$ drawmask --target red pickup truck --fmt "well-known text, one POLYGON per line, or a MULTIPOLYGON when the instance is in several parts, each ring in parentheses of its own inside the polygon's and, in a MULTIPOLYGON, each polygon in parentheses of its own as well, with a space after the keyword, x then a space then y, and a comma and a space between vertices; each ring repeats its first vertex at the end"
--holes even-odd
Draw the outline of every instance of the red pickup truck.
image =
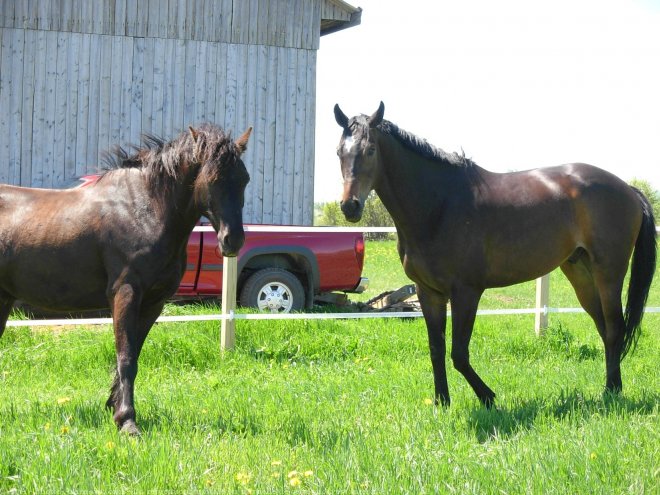
MULTIPOLYGON (((311 307, 316 295, 330 291, 361 292, 366 288, 368 281, 361 276, 366 246, 361 232, 301 232, 295 227, 280 227, 275 231, 251 231, 250 226, 246 224, 246 241, 238 256, 238 301, 240 305, 273 312, 287 312, 311 307)), ((188 260, 186 270, 177 293, 178 297, 218 296, 221 292, 223 261, 215 231, 193 232, 188 241, 188 260)), ((210 226, 203 218, 199 225, 210 226)))
MULTIPOLYGON (((363 292, 369 281, 361 276, 364 261, 365 245, 362 233, 327 231, 301 232, 295 227, 280 227, 275 231, 251 231, 247 224, 245 243, 238 256, 238 301, 240 305, 272 312, 288 312, 312 307, 316 295, 332 291, 363 292)), ((207 231, 193 231, 187 245, 187 266, 175 297, 180 298, 219 296, 222 291, 222 276, 223 258, 218 245, 216 233, 210 229, 203 229, 207 231)), ((88 175, 80 178, 73 187, 85 187, 97 182, 99 175, 88 175)), ((207 219, 201 218, 200 226, 211 226, 207 219)))

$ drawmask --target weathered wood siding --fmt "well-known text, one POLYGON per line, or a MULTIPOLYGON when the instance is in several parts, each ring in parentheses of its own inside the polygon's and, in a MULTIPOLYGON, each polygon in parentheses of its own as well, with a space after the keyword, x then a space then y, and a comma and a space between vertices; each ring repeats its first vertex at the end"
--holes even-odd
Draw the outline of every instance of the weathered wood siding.
POLYGON ((331 0, 161 0, 1 0, 0 9, 0 182, 35 187, 61 187, 80 175, 97 171, 103 152, 113 146, 137 143, 143 132, 171 138, 191 124, 212 121, 238 135, 249 126, 255 127, 244 159, 252 177, 246 193, 245 222, 310 225, 313 221, 313 194, 316 80, 316 59, 322 11, 331 0))
POLYGON ((0 5, 0 26, 12 28, 123 36, 165 38, 245 44, 258 44, 285 47, 317 49, 319 42, 319 28, 323 10, 324 18, 346 20, 351 16, 332 0, 93 0, 1 0, 0 5))

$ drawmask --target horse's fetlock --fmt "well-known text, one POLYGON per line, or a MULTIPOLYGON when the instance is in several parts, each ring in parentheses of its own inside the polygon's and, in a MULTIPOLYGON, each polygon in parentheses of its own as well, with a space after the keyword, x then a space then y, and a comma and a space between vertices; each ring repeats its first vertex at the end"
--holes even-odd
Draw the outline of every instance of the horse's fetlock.
POLYGON ((129 406, 124 406, 115 411, 113 418, 118 427, 120 428, 128 421, 135 421, 136 414, 134 408, 129 406))

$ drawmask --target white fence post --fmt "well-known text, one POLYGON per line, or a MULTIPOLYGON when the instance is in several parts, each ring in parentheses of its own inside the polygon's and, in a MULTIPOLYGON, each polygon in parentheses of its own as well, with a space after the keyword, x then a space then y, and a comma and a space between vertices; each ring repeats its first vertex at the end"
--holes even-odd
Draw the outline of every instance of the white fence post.
POLYGON ((536 280, 536 303, 535 326, 535 331, 537 336, 542 336, 545 330, 548 326, 548 316, 549 292, 549 281, 550 275, 546 274, 536 280))
POLYGON ((237 268, 237 257, 223 257, 222 299, 222 312, 223 318, 221 324, 221 351, 233 350, 235 343, 235 321, 233 317, 236 306, 237 268))

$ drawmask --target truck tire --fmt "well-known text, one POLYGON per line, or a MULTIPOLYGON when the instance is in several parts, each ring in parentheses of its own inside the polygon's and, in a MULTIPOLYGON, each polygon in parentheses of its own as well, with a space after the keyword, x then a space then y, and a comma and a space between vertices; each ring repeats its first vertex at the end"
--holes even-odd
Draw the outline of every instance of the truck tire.
POLYGON ((257 271, 249 277, 243 286, 240 296, 240 302, 242 306, 256 308, 263 312, 286 313, 303 309, 305 302, 305 294, 303 286, 296 276, 286 270, 279 268, 266 268, 257 271))

